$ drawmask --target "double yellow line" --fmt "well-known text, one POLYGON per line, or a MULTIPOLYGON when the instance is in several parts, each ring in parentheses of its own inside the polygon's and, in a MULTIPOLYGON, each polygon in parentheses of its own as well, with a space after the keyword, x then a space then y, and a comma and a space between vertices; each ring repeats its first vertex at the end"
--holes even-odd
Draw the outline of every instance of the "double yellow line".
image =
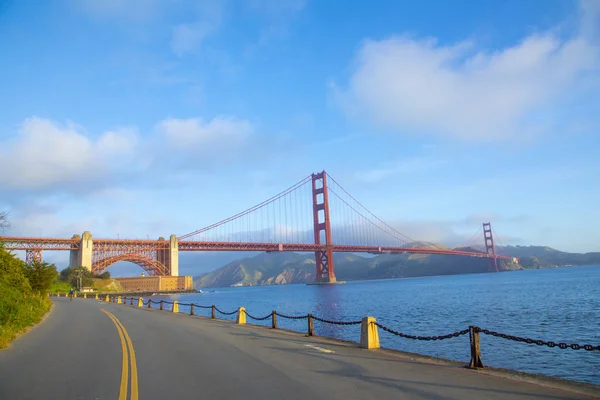
POLYGON ((103 309, 100 310, 110 317, 117 329, 121 341, 122 349, 122 373, 120 387, 119 400, 127 400, 128 380, 129 370, 128 353, 131 361, 131 383, 130 400, 138 400, 138 381, 137 368, 135 354, 132 342, 126 330, 120 321, 111 313, 103 309))

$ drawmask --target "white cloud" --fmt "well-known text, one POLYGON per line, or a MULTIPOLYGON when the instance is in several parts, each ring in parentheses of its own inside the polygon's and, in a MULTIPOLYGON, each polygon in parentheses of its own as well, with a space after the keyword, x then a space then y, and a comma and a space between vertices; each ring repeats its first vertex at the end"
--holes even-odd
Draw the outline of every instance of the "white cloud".
POLYGON ((0 170, 11 172, 0 175, 0 183, 4 188, 27 189, 47 188, 58 183, 79 182, 104 176, 121 165, 121 160, 132 156, 137 142, 137 134, 133 131, 124 129, 105 133, 95 140, 89 138, 83 130, 73 124, 61 126, 47 119, 32 117, 22 123, 17 136, 12 142, 2 143, 0 154, 0 170))
POLYGON ((118 188, 125 182, 141 183, 150 171, 164 171, 166 166, 172 172, 182 173, 186 169, 195 170, 203 166, 208 167, 219 161, 232 162, 231 156, 238 154, 240 149, 245 148, 254 132, 253 125, 248 121, 228 116, 220 116, 206 122, 201 118, 179 119, 169 118, 157 123, 158 135, 140 136, 135 128, 123 128, 107 131, 97 136, 92 135, 83 128, 71 123, 62 125, 44 118, 32 117, 23 121, 17 133, 10 140, 0 141, 0 170, 7 172, 0 175, 0 191, 5 195, 15 194, 24 191, 69 192, 76 188, 99 191, 118 188))
POLYGON ((407 133, 435 134, 466 139, 487 140, 534 133, 548 125, 550 107, 566 93, 576 89, 577 84, 600 67, 600 49, 587 34, 591 26, 592 2, 587 2, 588 8, 584 8, 581 33, 565 40, 553 32, 535 34, 525 38, 519 44, 499 50, 476 50, 476 43, 463 42, 452 45, 442 45, 434 38, 416 39, 405 36, 396 36, 383 40, 366 40, 359 50, 354 68, 347 87, 339 92, 340 100, 348 113, 367 118, 377 125, 407 133))
POLYGON ((253 127, 251 123, 247 121, 225 116, 219 116, 207 122, 200 118, 180 119, 171 118, 164 120, 157 125, 158 129, 173 146, 180 148, 202 148, 206 149, 207 146, 220 147, 227 147, 238 146, 244 143, 253 132, 253 127))

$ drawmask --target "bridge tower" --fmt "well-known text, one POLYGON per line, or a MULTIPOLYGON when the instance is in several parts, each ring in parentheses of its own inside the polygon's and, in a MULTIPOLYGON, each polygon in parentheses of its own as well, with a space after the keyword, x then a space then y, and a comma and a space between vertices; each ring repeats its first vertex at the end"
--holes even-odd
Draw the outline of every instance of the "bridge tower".
POLYGON ((315 283, 336 283, 336 278, 334 270, 333 251, 333 245, 331 235, 327 182, 327 176, 325 171, 320 172, 312 175, 312 187, 313 207, 314 229, 314 242, 318 245, 322 244, 321 237, 321 233, 324 232, 325 250, 319 250, 315 252, 316 270, 315 283))
POLYGON ((26 250, 26 264, 31 265, 36 262, 41 264, 42 260, 42 249, 40 248, 35 248, 37 249, 26 250))
POLYGON ((93 241, 91 233, 89 231, 85 231, 82 236, 75 234, 72 238, 79 241, 79 248, 70 250, 70 254, 69 267, 82 267, 92 271, 93 257, 92 258, 93 250, 93 241))
POLYGON ((485 245, 487 254, 491 254, 493 257, 488 259, 489 261, 489 270, 493 272, 493 271, 498 272, 497 254, 496 255, 491 223, 487 222, 488 223, 483 223, 483 228, 485 245))
MULTIPOLYGON (((175 234, 171 234, 169 242, 169 249, 160 249, 157 251, 156 258, 158 262, 165 266, 171 276, 179 276, 178 263, 178 239, 175 234)), ((162 236, 158 240, 165 240, 162 236)))

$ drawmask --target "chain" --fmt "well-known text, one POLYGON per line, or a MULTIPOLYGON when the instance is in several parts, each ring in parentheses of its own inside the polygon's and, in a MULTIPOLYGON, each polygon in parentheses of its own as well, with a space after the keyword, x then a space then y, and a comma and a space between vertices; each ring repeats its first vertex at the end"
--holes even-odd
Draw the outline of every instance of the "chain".
POLYGON ((469 333, 469 329, 462 330, 445 335, 435 336, 417 336, 405 334, 391 329, 387 327, 376 322, 375 325, 383 330, 395 335, 398 336, 409 339, 418 340, 428 341, 432 341, 448 339, 461 336, 469 333))
POLYGON ((267 319, 272 317, 273 313, 270 313, 270 314, 266 316, 261 318, 255 317, 250 314, 246 311, 245 312, 246 316, 254 320, 260 321, 263 320, 267 320, 267 319))
POLYGON ((599 350, 600 352, 600 346, 595 346, 587 344, 583 345, 575 344, 569 344, 562 342, 557 343, 552 341, 535 340, 530 338, 519 337, 505 334, 485 329, 477 328, 479 332, 489 335, 509 340, 531 344, 535 344, 541 346, 546 346, 551 348, 558 347, 561 349, 565 349, 569 348, 575 350, 583 349, 588 351, 599 350))
POLYGON ((300 316, 290 316, 283 314, 277 313, 277 316, 282 318, 289 319, 297 319, 295 320, 303 319, 307 319, 308 317, 308 315, 300 316))
POLYGON ((219 308, 215 307, 215 310, 220 313, 224 315, 233 315, 237 313, 238 311, 239 310, 235 310, 232 312, 225 312, 220 310, 219 308))
POLYGON ((358 325, 362 323, 362 321, 335 321, 323 319, 315 316, 312 316, 314 320, 329 324, 338 325, 358 325))

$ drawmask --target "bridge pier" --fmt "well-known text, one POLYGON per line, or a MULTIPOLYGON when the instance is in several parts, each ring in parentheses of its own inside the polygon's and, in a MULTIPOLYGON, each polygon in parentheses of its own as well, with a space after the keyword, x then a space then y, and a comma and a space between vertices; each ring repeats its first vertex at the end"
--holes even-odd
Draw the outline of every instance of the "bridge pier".
POLYGON ((69 267, 82 267, 87 269, 91 272, 92 268, 93 240, 90 231, 85 231, 81 237, 75 233, 72 238, 79 241, 79 248, 70 250, 70 258, 69 267))
POLYGON ((333 251, 333 246, 331 233, 327 181, 327 176, 325 171, 312 175, 313 219, 314 227, 314 241, 316 245, 322 244, 321 232, 324 234, 325 250, 320 250, 315 252, 316 269, 315 284, 328 284, 343 283, 337 281, 334 270, 333 251))
MULTIPOLYGON (((169 240, 169 246, 168 250, 158 250, 156 257, 157 261, 166 267, 169 272, 170 276, 179 276, 178 261, 178 239, 176 235, 172 234, 169 240)), ((162 236, 159 240, 166 240, 162 236)))
POLYGON ((26 262, 29 266, 35 262, 40 263, 42 262, 42 249, 33 249, 31 250, 26 250, 26 262))

